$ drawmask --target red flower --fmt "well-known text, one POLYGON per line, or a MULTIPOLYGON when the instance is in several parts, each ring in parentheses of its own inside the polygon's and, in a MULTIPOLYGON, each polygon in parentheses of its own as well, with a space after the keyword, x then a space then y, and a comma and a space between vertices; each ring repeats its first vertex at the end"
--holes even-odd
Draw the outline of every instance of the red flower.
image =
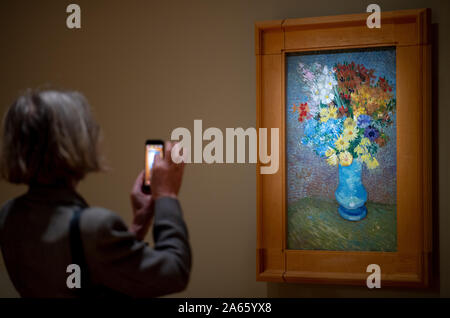
POLYGON ((346 108, 343 106, 342 105, 339 109, 339 112, 343 115, 348 112, 348 108, 346 108))
POLYGON ((303 122, 305 119, 309 119, 313 117, 311 116, 313 115, 309 114, 309 108, 307 102, 303 103, 300 103, 300 105, 296 107, 294 103, 293 109, 294 113, 296 111, 298 111, 299 115, 298 120, 299 122, 303 122))

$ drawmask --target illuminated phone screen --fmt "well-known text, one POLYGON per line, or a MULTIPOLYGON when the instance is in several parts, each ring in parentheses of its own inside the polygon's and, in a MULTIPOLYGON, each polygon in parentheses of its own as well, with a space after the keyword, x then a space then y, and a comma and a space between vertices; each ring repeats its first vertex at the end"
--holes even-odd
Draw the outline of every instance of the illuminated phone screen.
POLYGON ((163 155, 163 145, 159 144, 148 144, 146 145, 145 168, 145 180, 144 182, 146 186, 150 185, 150 180, 151 170, 153 166, 155 158, 155 156, 159 155, 162 159, 163 155))

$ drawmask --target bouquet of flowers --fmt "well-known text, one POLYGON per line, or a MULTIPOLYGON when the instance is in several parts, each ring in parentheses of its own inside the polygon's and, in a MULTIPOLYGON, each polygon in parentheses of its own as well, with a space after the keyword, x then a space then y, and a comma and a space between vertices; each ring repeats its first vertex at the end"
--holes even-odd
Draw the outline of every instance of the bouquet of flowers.
POLYGON ((345 166, 351 165, 354 159, 358 159, 370 169, 376 168, 379 164, 376 157, 379 147, 384 147, 390 138, 383 132, 387 126, 392 124, 395 111, 396 101, 393 95, 392 87, 384 77, 375 78, 373 69, 366 69, 364 65, 352 63, 338 63, 331 69, 318 63, 313 63, 309 67, 300 62, 297 69, 305 93, 307 97, 307 102, 294 105, 292 111, 298 113, 298 121, 304 125, 304 135, 301 142, 310 147, 321 157, 326 159, 328 164, 334 166, 340 165, 345 166))

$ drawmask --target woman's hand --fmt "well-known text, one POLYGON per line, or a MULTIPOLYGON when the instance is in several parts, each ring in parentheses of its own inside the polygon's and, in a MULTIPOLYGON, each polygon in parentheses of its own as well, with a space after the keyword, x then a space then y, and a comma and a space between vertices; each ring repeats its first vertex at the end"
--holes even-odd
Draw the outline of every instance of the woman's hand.
POLYGON ((143 240, 148 232, 152 222, 154 214, 154 201, 162 197, 171 197, 176 199, 181 186, 184 167, 184 162, 177 164, 172 161, 171 152, 174 144, 170 142, 166 142, 164 160, 156 155, 155 160, 151 174, 151 187, 152 195, 146 194, 142 192, 142 187, 144 175, 144 170, 140 173, 136 180, 130 195, 134 218, 131 226, 130 231, 134 233, 139 240, 143 240))
POLYGON ((165 154, 163 160, 158 156, 155 157, 155 161, 151 173, 151 187, 153 199, 156 200, 161 197, 171 197, 176 199, 181 186, 184 168, 184 162, 179 163, 177 164, 173 162, 171 155, 172 148, 174 147, 174 143, 170 142, 166 142, 165 147, 165 154))
POLYGON ((152 195, 146 194, 142 192, 142 187, 144 175, 144 170, 138 176, 135 182, 130 195, 131 203, 133 211, 133 216, 134 216, 130 231, 135 234, 138 240, 143 240, 148 232, 153 219, 154 213, 154 203, 152 197, 152 195))

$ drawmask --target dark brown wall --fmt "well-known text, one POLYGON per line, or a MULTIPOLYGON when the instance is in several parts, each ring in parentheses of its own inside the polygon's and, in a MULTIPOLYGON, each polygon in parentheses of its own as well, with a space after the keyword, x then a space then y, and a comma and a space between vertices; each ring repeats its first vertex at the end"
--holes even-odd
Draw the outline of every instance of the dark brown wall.
MULTIPOLYGON (((22 89, 47 83, 84 92, 90 101, 104 134, 104 146, 111 168, 110 172, 89 176, 78 189, 91 205, 104 206, 118 212, 126 221, 130 222, 129 189, 143 163, 143 142, 148 137, 168 139, 172 130, 180 126, 192 129, 194 119, 203 119, 204 127, 255 127, 255 88, 254 21, 364 12, 370 1, 302 1, 298 0, 210 1, 11 1, 0 3, 0 109, 2 113, 22 89), (82 30, 68 30, 65 26, 65 7, 72 2, 78 3, 82 10, 82 30)), ((365 288, 264 283, 255 281, 256 212, 255 207, 255 166, 248 164, 229 165, 191 165, 187 169, 180 197, 190 231, 194 255, 194 266, 191 283, 182 296, 235 297, 358 296, 439 296, 439 289, 432 291, 385 289, 370 291, 365 288)), ((436 167, 437 183, 435 212, 440 222, 440 296, 450 296, 450 226, 449 170, 446 166, 450 153, 447 137, 450 133, 448 95, 450 84, 448 79, 450 48, 448 39, 450 10, 448 1, 379 1, 382 11, 428 7, 433 9, 432 19, 438 43, 434 58, 437 62, 435 105, 439 116, 435 122, 436 167)), ((26 188, 7 184, 3 180, 0 184, 0 203, 21 193, 26 188)), ((5 272, 2 260, 0 266, 0 296, 17 296, 5 272)))

